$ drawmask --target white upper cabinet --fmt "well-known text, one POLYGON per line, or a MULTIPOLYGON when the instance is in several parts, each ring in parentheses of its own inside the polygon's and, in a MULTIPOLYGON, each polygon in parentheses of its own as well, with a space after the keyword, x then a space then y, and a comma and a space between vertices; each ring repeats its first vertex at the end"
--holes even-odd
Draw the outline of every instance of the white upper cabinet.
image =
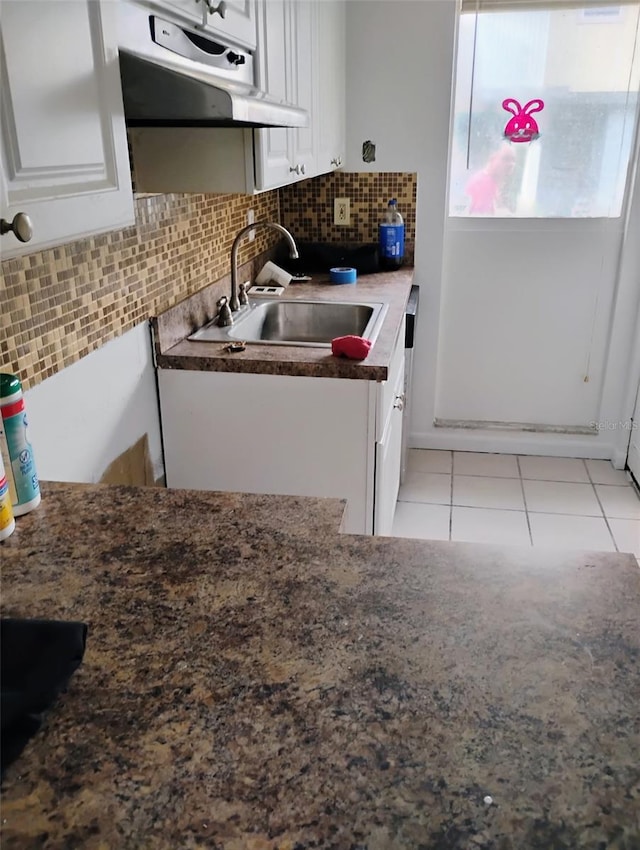
MULTIPOLYGON (((258 6, 258 46, 256 67, 258 76, 257 85, 271 95, 287 102, 291 102, 290 64, 286 60, 294 40, 291 25, 290 4, 285 0, 269 0, 258 6)), ((260 190, 281 186, 289 182, 292 178, 291 145, 290 131, 285 128, 269 128, 255 131, 255 187, 260 190)))
POLYGON ((21 244, 11 232, 2 237, 2 258, 24 254, 83 236, 131 225, 135 218, 119 74, 114 3, 89 0, 56 3, 49 0, 2 0, 0 7, 0 60, 2 64, 0 215, 10 222, 18 211, 26 213, 32 220, 33 238, 21 244))
POLYGON ((317 174, 326 173, 341 166, 345 158, 346 142, 345 126, 346 121, 346 8, 344 0, 322 0, 318 4, 318 46, 317 103, 314 115, 318 135, 317 174))
MULTIPOLYGON (((174 17, 176 13, 185 18, 191 23, 195 23, 210 35, 217 35, 254 50, 257 42, 256 29, 256 11, 255 0, 209 0, 208 5, 206 0, 150 0, 149 4, 156 11, 164 9, 174 17), (207 23, 202 26, 204 19, 207 23)), ((272 0, 265 0, 268 4, 272 0)))
MULTIPOLYGON (((332 171, 343 163, 345 145, 345 0, 257 0, 256 85, 272 96, 305 109, 309 114, 309 126, 302 128, 274 128, 249 130, 238 128, 191 128, 151 127, 137 128, 131 132, 137 187, 142 192, 226 192, 251 193, 275 188, 332 171)), ((167 8, 174 0, 164 0, 167 8)), ((181 8, 188 0, 178 0, 181 8)))
POLYGON ((342 165, 345 153, 345 77, 346 71, 345 0, 319 0, 315 2, 301 2, 297 0, 267 0, 260 12, 259 27, 259 61, 260 84, 267 90, 307 110, 310 116, 310 127, 286 130, 276 129, 256 131, 256 189, 267 189, 326 173, 342 165))
POLYGON ((318 136, 314 117, 317 105, 316 86, 318 3, 295 0, 267 0, 259 9, 258 85, 271 94, 306 110, 311 118, 307 128, 273 128, 257 130, 255 134, 255 185, 258 190, 273 188, 313 176, 317 173, 317 154, 318 136))
POLYGON ((292 22, 293 44, 291 44, 288 58, 291 64, 291 101, 308 112, 310 117, 309 127, 290 129, 290 156, 292 163, 291 175, 294 180, 313 176, 319 173, 317 166, 317 147, 318 133, 317 110, 317 90, 321 74, 321 70, 318 64, 318 33, 317 28, 318 8, 323 2, 304 2, 293 0, 288 4, 292 22))

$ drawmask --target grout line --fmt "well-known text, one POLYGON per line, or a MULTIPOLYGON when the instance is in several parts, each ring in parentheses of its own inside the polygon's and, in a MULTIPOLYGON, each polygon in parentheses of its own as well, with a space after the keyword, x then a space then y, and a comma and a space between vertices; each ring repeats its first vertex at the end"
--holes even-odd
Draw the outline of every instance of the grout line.
MULTIPOLYGON (((472 505, 464 505, 452 504, 441 502, 422 502, 410 500, 397 500, 407 504, 418 504, 428 506, 435 505, 433 506, 451 507, 449 508, 457 507, 466 509, 496 511, 514 513, 525 513, 524 508, 510 508, 492 507, 472 505)), ((552 515, 559 515, 557 514, 549 514, 552 515)))
POLYGON ((569 513, 565 510, 556 512, 550 511, 535 511, 531 510, 528 512, 534 515, 553 516, 579 517, 593 519, 600 519, 605 518, 601 515, 580 513, 580 514, 569 513))
POLYGON ((452 505, 449 501, 425 501, 417 499, 398 499, 397 502, 400 502, 410 504, 435 505, 449 507, 452 505))
MULTIPOLYGON (((522 480, 531 481, 538 481, 548 483, 558 483, 579 484, 588 485, 591 483, 593 483, 588 480, 574 480, 560 479, 538 478, 534 478, 522 476, 522 480)), ((614 486, 625 486, 623 485, 611 485, 614 486)))
POLYGON ((614 545, 616 552, 620 552, 618 545, 609 523, 609 519, 605 512, 597 490, 588 467, 583 459, 584 465, 596 498, 603 514, 604 520, 614 545))
POLYGON ((513 513, 524 513, 525 511, 524 507, 522 508, 512 508, 481 505, 455 504, 451 507, 467 508, 472 509, 501 511, 513 513))
POLYGON ((453 511, 453 493, 454 471, 455 453, 453 450, 451 453, 451 477, 450 494, 449 517, 449 541, 452 542, 452 533, 453 511))
POLYGON ((531 546, 534 547, 532 531, 524 486, 524 481, 522 475, 522 471, 520 465, 520 457, 516 454, 516 460, 521 488, 524 506, 527 525, 531 546))
POLYGON ((519 476, 517 475, 510 476, 498 475, 487 473, 479 474, 481 473, 456 473, 460 476, 467 477, 492 478, 502 480, 509 480, 511 481, 518 480, 519 476))

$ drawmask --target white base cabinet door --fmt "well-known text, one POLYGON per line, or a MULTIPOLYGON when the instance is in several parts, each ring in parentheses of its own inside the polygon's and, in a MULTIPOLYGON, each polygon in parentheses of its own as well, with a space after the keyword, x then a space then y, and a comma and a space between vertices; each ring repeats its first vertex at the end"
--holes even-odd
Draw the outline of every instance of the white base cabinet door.
POLYGON ((629 447, 627 461, 627 465, 638 483, 640 483, 640 391, 639 391, 633 418, 633 425, 629 447))
POLYGON ((259 493, 334 497, 348 500, 343 530, 356 533, 372 533, 373 504, 374 436, 370 431, 371 381, 175 370, 159 370, 159 387, 167 485, 171 487, 259 493))
POLYGON ((117 3, 88 0, 55 3, 49 0, 1 0, 0 5, 2 84, 0 215, 9 222, 20 211, 32 218, 33 238, 23 245, 11 233, 2 237, 2 256, 7 257, 28 253, 99 232, 121 228, 134 223, 134 209, 119 74, 116 26, 117 3))
POLYGON ((392 405, 387 416, 382 439, 376 445, 376 456, 374 513, 374 534, 385 536, 391 535, 400 481, 400 476, 402 449, 404 396, 404 370, 403 365, 396 377, 393 393, 392 405))

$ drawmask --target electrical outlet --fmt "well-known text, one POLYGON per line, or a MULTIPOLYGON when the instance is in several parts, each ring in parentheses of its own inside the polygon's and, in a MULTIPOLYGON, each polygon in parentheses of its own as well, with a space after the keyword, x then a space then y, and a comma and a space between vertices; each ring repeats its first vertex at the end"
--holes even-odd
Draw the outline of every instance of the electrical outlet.
POLYGON ((334 225, 339 226, 350 226, 350 198, 334 198, 334 225))
MULTIPOLYGON (((251 209, 247 211, 247 224, 249 225, 255 223, 255 210, 251 209)), ((249 241, 255 241, 255 229, 254 229, 249 232, 248 237, 249 241)))

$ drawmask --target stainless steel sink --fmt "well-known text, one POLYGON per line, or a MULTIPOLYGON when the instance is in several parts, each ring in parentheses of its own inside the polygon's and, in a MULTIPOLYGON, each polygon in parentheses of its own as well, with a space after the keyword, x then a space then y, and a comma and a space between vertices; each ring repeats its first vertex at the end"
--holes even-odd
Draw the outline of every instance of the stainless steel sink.
POLYGON ((249 343, 319 347, 329 347, 333 338, 353 334, 375 341, 387 311, 387 305, 383 303, 357 302, 339 302, 292 299, 255 302, 234 314, 234 324, 228 327, 218 327, 214 320, 189 337, 192 341, 218 341, 241 340, 249 343))

